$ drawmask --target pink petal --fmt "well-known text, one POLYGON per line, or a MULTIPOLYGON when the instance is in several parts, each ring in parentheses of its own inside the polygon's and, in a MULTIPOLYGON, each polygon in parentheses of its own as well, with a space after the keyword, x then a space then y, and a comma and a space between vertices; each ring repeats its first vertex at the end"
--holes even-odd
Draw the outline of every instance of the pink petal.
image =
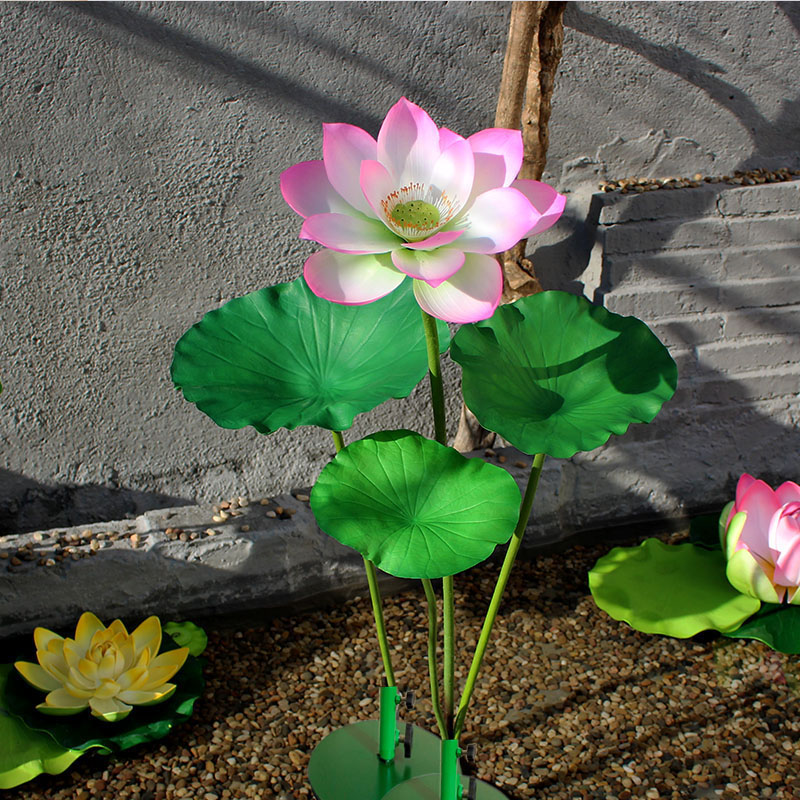
POLYGON ((752 475, 745 473, 741 475, 737 484, 735 496, 737 506, 740 502, 746 492, 756 480, 752 475))
POLYGON ((409 242, 404 244, 404 248, 423 250, 431 249, 436 247, 440 247, 451 243, 463 234, 464 230, 454 230, 452 231, 441 231, 431 236, 424 240, 416 242, 409 242))
POLYGON ((300 162, 286 170, 280 175, 280 186, 283 197, 293 210, 304 218, 318 214, 334 212, 341 213, 352 212, 352 207, 347 204, 335 190, 328 179, 323 160, 300 162))
POLYGON ((325 168, 330 184, 350 205, 369 216, 373 216, 371 208, 364 197, 360 187, 360 166, 362 161, 377 158, 377 145, 374 139, 362 129, 348 123, 323 124, 323 156, 325 168))
POLYGON ((772 519, 769 531, 769 545, 773 553, 776 570, 776 582, 786 585, 795 585, 800 584, 800 502, 793 502, 784 506, 772 519))
POLYGON ((739 546, 745 543, 753 554, 768 561, 772 561, 772 557, 769 547, 769 531, 772 518, 781 508, 780 504, 771 488, 764 481, 754 480, 742 496, 741 503, 737 502, 737 510, 747 512, 747 518, 739 540, 739 546))
POLYGON ((304 267, 304 277, 309 287, 315 295, 336 303, 348 305, 360 305, 375 301, 391 292, 405 279, 405 275, 393 267, 390 255, 351 255, 328 250, 323 250, 311 255, 307 260, 304 267))
POLYGON ((783 505, 792 502, 800 502, 800 486, 792 481, 787 481, 780 485, 775 491, 778 501, 783 505))
POLYGON ((425 111, 402 97, 389 111, 379 131, 377 142, 377 159, 386 166, 398 186, 413 182, 428 184, 435 164, 440 154, 439 131, 434 122, 425 111))
POLYGON ((414 293, 419 304, 428 314, 448 322, 461 323, 474 322, 491 316, 499 303, 503 287, 503 277, 501 268, 496 259, 484 254, 466 253, 463 267, 451 277, 435 288, 419 280, 414 282, 414 293))
POLYGON ((464 207, 471 195, 473 183, 475 166, 473 154, 466 140, 462 140, 454 143, 443 152, 434 165, 430 183, 434 190, 440 190, 450 201, 450 210, 447 218, 452 219, 464 207))
POLYGON ((475 156, 475 186, 473 192, 475 197, 494 188, 509 186, 516 177, 521 167, 523 158, 523 145, 521 131, 499 128, 489 128, 469 136, 468 141, 475 156))
POLYGON ((390 196, 398 187, 384 165, 375 160, 366 160, 361 163, 360 172, 360 184, 363 195, 370 206, 374 215, 383 220, 388 220, 389 210, 386 204, 390 196))
POLYGON ((463 141, 465 138, 446 128, 439 128, 439 146, 441 151, 443 151, 448 147, 457 141, 463 141))
POLYGON ((538 216, 537 220, 523 238, 528 238, 544 231, 551 227, 561 216, 565 208, 566 196, 560 194, 548 184, 537 181, 520 179, 511 184, 526 196, 533 206, 538 216))
POLYGON ((360 254, 389 252, 401 244, 402 240, 376 220, 342 214, 326 213, 308 217, 301 226, 300 238, 315 241, 330 249, 345 253, 360 254))
POLYGON ((492 189, 480 195, 462 218, 454 223, 454 227, 465 228, 465 234, 459 241, 459 247, 465 251, 485 254, 501 252, 510 248, 520 240, 536 221, 538 216, 531 204, 522 193, 511 187, 492 189))
POLYGON ((400 270, 411 277, 426 281, 432 287, 438 286, 446 279, 450 277, 463 266, 465 257, 463 252, 455 248, 440 247, 434 250, 426 251, 422 250, 418 251, 402 248, 395 249, 392 254, 392 262, 400 270))

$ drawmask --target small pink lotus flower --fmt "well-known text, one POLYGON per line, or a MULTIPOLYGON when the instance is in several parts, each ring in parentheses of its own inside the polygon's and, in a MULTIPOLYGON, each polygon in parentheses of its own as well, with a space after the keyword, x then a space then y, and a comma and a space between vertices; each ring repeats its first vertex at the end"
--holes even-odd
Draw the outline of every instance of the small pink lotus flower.
POLYGON ((772 603, 786 602, 800 605, 800 486, 793 482, 785 482, 774 491, 764 482, 744 473, 737 484, 736 499, 724 509, 720 518, 721 541, 728 560, 726 574, 731 584, 742 593, 772 603))
POLYGON ((327 248, 308 257, 303 273, 312 292, 333 302, 356 305, 372 302, 394 290, 409 275, 414 281, 414 293, 421 307, 429 314, 452 323, 472 322, 490 317, 499 303, 503 283, 502 270, 492 255, 552 226, 564 210, 565 197, 546 184, 530 180, 515 180, 522 163, 523 149, 520 131, 495 128, 483 130, 466 139, 445 128, 439 129, 424 110, 402 97, 387 114, 376 140, 362 129, 348 124, 323 124, 323 160, 298 163, 281 174, 281 190, 288 204, 305 219, 299 237, 317 242, 327 248))

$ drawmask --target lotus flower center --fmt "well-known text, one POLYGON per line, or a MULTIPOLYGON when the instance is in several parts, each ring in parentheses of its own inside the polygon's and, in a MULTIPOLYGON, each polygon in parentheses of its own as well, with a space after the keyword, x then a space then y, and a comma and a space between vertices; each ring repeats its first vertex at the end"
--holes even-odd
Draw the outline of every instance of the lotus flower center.
POLYGON ((421 200, 414 200, 404 203, 399 203, 392 210, 390 214, 392 221, 401 226, 421 230, 429 230, 438 226, 441 218, 439 210, 433 205, 421 200))

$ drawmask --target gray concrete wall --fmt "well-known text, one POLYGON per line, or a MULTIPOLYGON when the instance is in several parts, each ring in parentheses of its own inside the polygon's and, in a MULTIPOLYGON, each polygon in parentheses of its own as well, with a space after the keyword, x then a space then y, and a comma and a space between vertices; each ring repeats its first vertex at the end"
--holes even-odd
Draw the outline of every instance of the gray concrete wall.
MULTIPOLYGON (((298 220, 278 194, 278 174, 296 161, 319 157, 323 121, 348 121, 375 132, 384 113, 401 94, 425 106, 439 123, 466 134, 491 124, 510 8, 506 3, 343 3, 5 3, 0 6, 0 337, 4 352, 0 366, 0 508, 6 530, 23 530, 114 518, 165 505, 244 494, 258 496, 310 484, 332 450, 327 436, 310 430, 264 438, 251 431, 222 431, 174 393, 167 374, 174 342, 206 311, 249 290, 295 277, 312 247, 297 239, 298 220)), ((590 195, 600 179, 633 175, 717 173, 753 166, 800 166, 800 115, 795 77, 800 70, 797 3, 582 3, 568 5, 564 56, 554 99, 548 179, 571 194, 567 215, 542 241, 536 257, 547 285, 574 288, 599 284, 590 195)), ((713 501, 700 485, 681 497, 687 454, 658 441, 659 473, 610 446, 589 460, 623 464, 606 483, 624 516, 713 501)), ((591 513, 578 511, 598 477, 578 460, 553 484, 564 525, 586 525, 591 513)), ((400 425, 432 433, 420 389, 409 401, 393 401, 358 421, 352 435, 400 425)), ((779 435, 789 430, 791 418, 745 393, 740 404, 779 435)), ((684 416, 681 426, 701 425, 696 436, 730 437, 738 427, 734 413, 708 423, 684 416)), ((457 418, 457 370, 448 365, 451 429, 457 418)), ((639 303, 646 322, 664 318, 664 307, 639 303)), ((631 281, 619 291, 637 294, 631 281)))

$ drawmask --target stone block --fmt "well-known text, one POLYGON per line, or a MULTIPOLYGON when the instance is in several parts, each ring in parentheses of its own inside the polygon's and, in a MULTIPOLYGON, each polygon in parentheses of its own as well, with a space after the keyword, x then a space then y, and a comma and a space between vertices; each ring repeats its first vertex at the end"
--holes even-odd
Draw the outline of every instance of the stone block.
POLYGON ((692 283, 700 276, 707 281, 721 277, 723 269, 723 252, 717 249, 693 249, 654 253, 628 254, 604 254, 603 263, 603 281, 612 290, 640 284, 662 281, 666 284, 692 283))
POLYGON ((733 376, 742 373, 769 368, 778 368, 791 364, 798 364, 800 360, 800 335, 760 337, 731 342, 727 341, 703 345, 696 348, 699 367, 699 374, 714 372, 722 373, 733 376))
POLYGON ((636 316, 649 324, 663 318, 672 318, 687 314, 718 312, 724 308, 720 298, 720 287, 714 283, 697 283, 679 288, 665 288, 643 283, 639 288, 610 293, 604 296, 604 306, 614 312, 619 314, 636 316))
POLYGON ((800 275, 793 277, 766 279, 758 279, 726 282, 719 288, 719 300, 723 308, 731 310, 746 308, 764 308, 796 305, 800 299, 800 275))
POLYGON ((724 216, 740 216, 772 214, 783 214, 800 212, 800 180, 794 180, 785 182, 744 187, 726 190, 720 193, 717 205, 720 214, 724 216))
POLYGON ((750 247, 763 245, 768 246, 778 243, 798 243, 800 239, 800 219, 796 216, 767 216, 769 217, 734 219, 727 221, 729 228, 729 237, 728 242, 731 247, 750 247))
MULTIPOLYGON (((759 401, 774 400, 778 398, 787 398, 795 403, 800 395, 800 369, 794 365, 781 369, 763 370, 737 374, 726 377, 716 376, 697 381, 693 387, 697 403, 707 405, 725 405, 739 401, 745 408, 759 401)), ((762 445, 753 449, 759 451, 760 455, 767 457, 766 451, 761 453, 762 445)))
POLYGON ((609 254, 648 252, 663 250, 674 250, 684 248, 703 248, 708 249, 727 247, 730 243, 730 232, 726 223, 721 219, 710 219, 684 220, 650 221, 612 225, 606 230, 605 249, 609 254))
POLYGON ((676 218, 684 219, 717 215, 718 185, 706 184, 700 187, 670 190, 657 190, 632 194, 607 194, 599 195, 604 203, 599 216, 600 223, 607 225, 618 223, 676 218))
POLYGON ((796 273, 800 267, 800 244, 794 243, 785 243, 772 246, 763 246, 755 248, 735 249, 727 249, 721 254, 722 260, 722 274, 724 279, 735 280, 758 278, 782 278, 796 273))
MULTIPOLYGON (((784 334, 800 337, 800 305, 765 309, 758 308, 745 311, 731 312, 726 315, 724 327, 724 337, 731 340, 748 336, 764 336, 774 334, 784 334)), ((796 357, 800 360, 800 351, 796 357)))
POLYGON ((719 341, 723 336, 725 317, 721 314, 696 313, 659 321, 650 325, 651 330, 667 347, 681 349, 719 341))

